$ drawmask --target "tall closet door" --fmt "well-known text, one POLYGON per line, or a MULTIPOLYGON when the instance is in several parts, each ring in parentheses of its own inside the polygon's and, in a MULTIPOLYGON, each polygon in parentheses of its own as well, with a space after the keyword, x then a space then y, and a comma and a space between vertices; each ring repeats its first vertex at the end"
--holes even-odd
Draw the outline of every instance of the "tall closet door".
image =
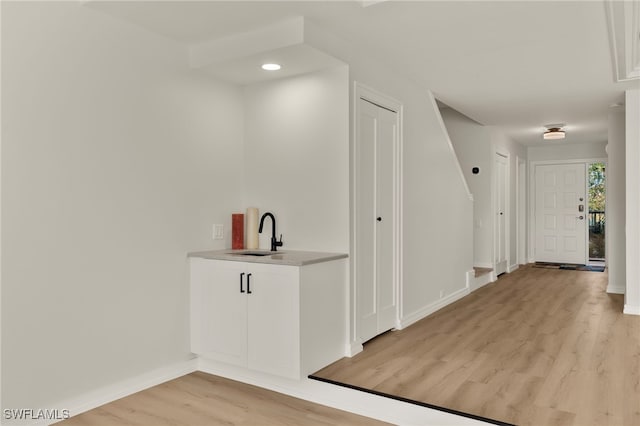
POLYGON ((506 272, 508 267, 507 252, 507 220, 508 214, 506 198, 508 191, 508 176, 507 169, 508 165, 507 158, 501 154, 495 153, 495 198, 494 215, 495 219, 494 234, 494 269, 496 276, 506 272))
POLYGON ((394 209, 393 197, 395 181, 394 159, 397 154, 397 114, 363 99, 359 99, 357 117, 356 162, 356 235, 355 260, 357 338, 362 342, 394 327, 397 315, 397 297, 394 281, 394 209))

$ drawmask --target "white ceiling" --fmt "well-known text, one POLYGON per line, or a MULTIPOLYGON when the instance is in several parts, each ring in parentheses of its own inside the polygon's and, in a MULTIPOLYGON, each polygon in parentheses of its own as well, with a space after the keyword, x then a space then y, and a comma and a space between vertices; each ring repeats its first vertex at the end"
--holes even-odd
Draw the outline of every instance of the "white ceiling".
POLYGON ((566 123, 567 137, 563 143, 590 143, 606 141, 608 110, 612 104, 622 102, 625 89, 640 88, 640 80, 615 82, 608 35, 605 5, 602 1, 385 1, 362 7, 363 1, 344 1, 146 1, 142 2, 90 1, 88 6, 143 27, 189 46, 258 29, 287 19, 302 16, 336 35, 359 45, 362 51, 393 64, 407 76, 433 92, 444 103, 483 124, 500 126, 517 141, 526 145, 543 144, 541 136, 545 123, 566 123))

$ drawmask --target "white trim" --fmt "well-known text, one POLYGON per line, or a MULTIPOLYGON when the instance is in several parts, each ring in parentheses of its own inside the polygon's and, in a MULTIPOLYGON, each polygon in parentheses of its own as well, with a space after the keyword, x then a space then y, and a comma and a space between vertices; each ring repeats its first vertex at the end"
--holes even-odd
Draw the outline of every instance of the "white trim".
POLYGON ((493 263, 489 262, 474 262, 474 267, 484 268, 493 269, 494 266, 493 263))
POLYGON ((529 198, 528 215, 528 236, 529 234, 528 243, 528 263, 534 263, 535 261, 535 222, 535 181, 536 177, 535 173, 536 165, 536 161, 529 161, 529 179, 528 192, 529 198))
POLYGON ((400 320, 400 325, 399 329, 403 329, 416 322, 424 318, 442 308, 462 298, 470 293, 470 289, 465 286, 465 287, 426 306, 408 315, 400 320))
POLYGON ((516 206, 515 218, 516 222, 516 263, 525 263, 527 258, 526 247, 526 237, 527 231, 526 227, 527 223, 526 219, 527 213, 526 203, 527 185, 527 161, 516 154, 515 164, 516 166, 515 174, 516 182, 515 186, 516 196, 515 204, 516 206), (523 174, 522 182, 520 177, 521 171, 523 174), (523 206, 520 205, 524 202, 523 206))
POLYGON ((509 265, 507 268, 507 273, 510 273, 516 271, 518 268, 519 270, 519 264, 516 263, 516 264, 509 265))
POLYGON ((358 257, 356 228, 358 206, 356 202, 358 185, 357 178, 357 154, 358 128, 357 123, 359 107, 357 102, 362 99, 375 104, 383 108, 396 112, 397 143, 394 148, 393 171, 393 225, 393 287, 396 300, 396 314, 395 323, 398 324, 403 311, 402 302, 402 270, 403 260, 402 256, 403 204, 402 180, 403 170, 403 106, 402 102, 360 82, 354 80, 353 111, 352 121, 353 126, 352 159, 351 163, 353 180, 352 185, 351 204, 352 208, 351 257, 352 282, 350 283, 351 293, 353 297, 351 305, 352 311, 350 315, 352 322, 350 341, 356 347, 361 344, 358 340, 358 327, 357 278, 356 261, 358 257))
POLYGON ((625 294, 625 287, 623 286, 618 286, 608 285, 606 291, 607 293, 614 294, 625 294))
MULTIPOLYGON (((363 392, 305 378, 301 380, 292 380, 200 358, 195 358, 158 369, 88 393, 79 397, 69 399, 53 405, 61 410, 70 409, 70 415, 74 416, 127 396, 196 371, 200 371, 281 393, 315 403, 384 421, 394 424, 419 425, 435 424, 442 425, 483 425, 487 423, 457 415, 363 392)), ((53 424, 60 421, 43 420, 29 423, 34 426, 53 424)))
POLYGON ((640 3, 637 1, 621 1, 605 0, 605 9, 611 57, 615 80, 618 82, 637 80, 640 76, 640 57, 638 57, 638 38, 640 14, 640 3))
MULTIPOLYGON (((198 360, 194 358, 188 360, 168 365, 151 371, 83 394, 76 397, 61 401, 51 405, 53 407, 61 410, 68 409, 72 417, 82 413, 119 399, 196 371, 198 368, 198 360)), ((50 420, 33 423, 35 425, 41 425, 51 424, 50 420)))
POLYGON ((404 309, 403 304, 403 282, 404 258, 403 250, 404 244, 403 240, 404 230, 403 222, 404 212, 403 208, 404 204, 404 195, 403 190, 404 186, 404 182, 403 178, 404 174, 404 145, 403 141, 404 133, 404 121, 403 104, 400 108, 398 120, 399 127, 398 132, 399 142, 397 146, 397 152, 398 158, 396 162, 398 169, 396 173, 396 201, 397 201, 395 214, 398 219, 396 226, 397 237, 394 239, 395 247, 395 253, 394 264, 396 265, 395 278, 397 281, 397 290, 396 294, 397 300, 397 314, 396 323, 399 324, 403 314, 404 309))
POLYGON ((485 425, 486 423, 476 420, 412 404, 310 379, 294 380, 278 377, 204 359, 200 359, 198 369, 206 373, 249 384, 315 403, 395 424, 410 425, 485 425))
POLYGON ((345 356, 350 357, 352 357, 363 351, 363 346, 362 342, 358 341, 352 341, 346 345, 345 352, 345 356))
POLYGON ((640 306, 635 306, 627 304, 626 305, 625 303, 623 312, 624 314, 633 315, 640 315, 640 306))
POLYGON ((579 159, 557 160, 534 160, 530 161, 530 165, 534 167, 538 165, 558 165, 567 164, 594 163, 603 162, 605 163, 609 160, 606 158, 585 158, 583 159, 579 159))
POLYGON ((447 129, 441 115, 440 110, 437 104, 436 100, 431 91, 427 91, 427 95, 428 99, 431 103, 433 109, 436 114, 436 118, 439 125, 444 136, 450 152, 453 158, 460 177, 463 184, 469 200, 474 201, 474 197, 470 190, 454 148, 447 129))
POLYGON ((469 289, 470 289, 475 282, 476 279, 475 274, 475 269, 474 271, 473 269, 466 272, 466 282, 465 280, 466 288, 469 289))
POLYGON ((478 277, 474 277, 474 279, 469 287, 470 293, 475 291, 488 284, 497 280, 494 271, 482 275, 478 277))

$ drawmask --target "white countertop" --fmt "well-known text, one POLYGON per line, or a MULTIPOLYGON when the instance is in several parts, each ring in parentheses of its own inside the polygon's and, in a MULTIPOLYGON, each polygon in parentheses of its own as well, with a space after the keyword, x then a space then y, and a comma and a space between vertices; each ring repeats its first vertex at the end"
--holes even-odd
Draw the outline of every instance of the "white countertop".
POLYGON ((276 264, 294 266, 301 266, 340 259, 347 258, 348 254, 340 253, 312 252, 306 251, 299 251, 282 249, 281 251, 271 252, 267 250, 237 250, 228 249, 224 250, 217 250, 194 252, 189 253, 187 257, 195 257, 216 260, 235 261, 255 263, 276 264), (269 254, 264 256, 255 256, 242 254, 246 252, 269 254))

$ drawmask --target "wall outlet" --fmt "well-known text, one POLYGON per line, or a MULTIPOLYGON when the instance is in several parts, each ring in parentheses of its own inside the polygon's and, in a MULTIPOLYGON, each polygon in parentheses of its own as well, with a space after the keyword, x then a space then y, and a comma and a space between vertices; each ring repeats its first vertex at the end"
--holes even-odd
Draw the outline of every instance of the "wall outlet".
POLYGON ((213 227, 213 231, 212 236, 214 240, 220 240, 224 239, 224 228, 223 224, 214 224, 213 227))

